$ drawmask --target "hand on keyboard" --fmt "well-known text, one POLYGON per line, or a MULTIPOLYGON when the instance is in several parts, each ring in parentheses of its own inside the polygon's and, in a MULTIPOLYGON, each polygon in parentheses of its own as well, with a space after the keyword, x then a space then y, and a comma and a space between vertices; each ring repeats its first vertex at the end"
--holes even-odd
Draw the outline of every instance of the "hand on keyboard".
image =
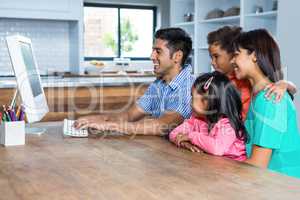
POLYGON ((88 130, 86 129, 76 129, 73 125, 75 121, 76 120, 72 120, 64 119, 64 126, 63 131, 64 135, 74 137, 88 137, 88 130))

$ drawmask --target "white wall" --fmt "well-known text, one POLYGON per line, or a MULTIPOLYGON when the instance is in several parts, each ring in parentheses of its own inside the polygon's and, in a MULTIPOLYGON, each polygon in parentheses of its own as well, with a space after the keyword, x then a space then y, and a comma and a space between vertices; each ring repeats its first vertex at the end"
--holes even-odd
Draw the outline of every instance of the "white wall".
POLYGON ((83 0, 30 0, 22 1, 0 0, 0 69, 1 75, 13 75, 11 64, 5 42, 5 37, 11 35, 20 34, 31 38, 34 48, 40 73, 45 74, 51 71, 66 71, 79 72, 79 67, 83 61, 82 46, 83 42, 82 41, 83 27, 81 26, 83 17, 83 0))
POLYGON ((37 63, 40 70, 40 74, 47 74, 48 72, 55 71, 69 70, 70 63, 70 59, 69 57, 70 53, 69 49, 70 49, 69 23, 66 21, 42 20, 22 19, 0 18, 0 68, 1 76, 10 75, 14 75, 5 40, 6 36, 18 34, 31 38, 37 63))
POLYGON ((300 64, 299 60, 300 37, 300 28, 299 24, 300 14, 299 10, 300 8, 300 0, 279 0, 278 21, 278 32, 277 37, 280 45, 281 55, 283 66, 286 66, 286 75, 285 79, 293 82, 297 86, 298 90, 298 94, 296 94, 295 103, 297 108, 298 118, 298 123, 300 126, 300 119, 299 121, 300 113, 300 64))
MULTIPOLYGON (((38 64, 42 70, 41 73, 43 74, 50 70, 61 71, 66 70, 70 70, 75 73, 82 73, 83 69, 78 66, 83 66, 83 7, 82 9, 83 0, 29 0, 21 4, 17 1, 5 0, 0 0, 0 69, 1 75, 11 75, 13 74, 5 42, 5 36, 18 33, 32 38, 34 45, 38 64)), ((87 0, 84 2, 95 3, 120 4, 153 6, 157 6, 157 28, 165 27, 169 27, 170 11, 170 0, 87 0)))
POLYGON ((153 6, 157 6, 157 28, 166 27, 168 27, 170 23, 169 21, 170 11, 170 0, 86 0, 83 2, 88 3, 99 3, 114 4, 133 5, 138 5, 153 6))

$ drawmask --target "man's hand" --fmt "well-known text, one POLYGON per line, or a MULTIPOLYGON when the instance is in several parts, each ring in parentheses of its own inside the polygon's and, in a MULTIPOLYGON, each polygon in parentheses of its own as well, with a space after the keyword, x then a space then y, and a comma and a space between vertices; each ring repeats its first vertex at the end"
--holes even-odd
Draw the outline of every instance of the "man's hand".
POLYGON ((97 129, 98 131, 103 132, 107 132, 105 131, 111 132, 109 131, 116 132, 120 132, 120 125, 119 123, 107 121, 108 122, 104 122, 100 124, 98 122, 97 124, 93 123, 89 124, 89 128, 97 129))
POLYGON ((101 124, 105 122, 109 121, 109 117, 104 115, 92 115, 90 116, 80 117, 79 119, 74 122, 74 127, 77 128, 93 128, 98 125, 96 124, 101 124))
MULTIPOLYGON (((79 128, 89 128, 92 133, 107 132, 117 132, 121 133, 121 127, 119 123, 108 121, 102 121, 101 123, 89 121, 82 120, 81 122, 80 120, 79 128)), ((77 128, 77 126, 75 126, 79 124, 76 124, 74 123, 74 127, 77 128)))

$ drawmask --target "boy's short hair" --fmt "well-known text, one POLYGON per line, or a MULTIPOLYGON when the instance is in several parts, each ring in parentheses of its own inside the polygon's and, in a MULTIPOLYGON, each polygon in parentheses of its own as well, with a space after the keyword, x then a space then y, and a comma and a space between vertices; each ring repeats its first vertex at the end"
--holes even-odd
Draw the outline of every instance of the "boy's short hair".
POLYGON ((170 56, 172 56, 174 52, 180 50, 183 52, 183 56, 181 64, 183 68, 188 57, 191 52, 192 48, 192 40, 190 36, 184 30, 180 28, 163 28, 165 29, 160 29, 154 34, 155 39, 160 39, 164 40, 168 42, 167 46, 171 53, 170 56))
POLYGON ((217 30, 210 32, 207 36, 207 41, 208 45, 213 45, 215 44, 220 45, 220 48, 228 52, 229 53, 234 53, 234 49, 233 44, 234 40, 239 36, 242 30, 242 28, 237 26, 225 26, 217 30))

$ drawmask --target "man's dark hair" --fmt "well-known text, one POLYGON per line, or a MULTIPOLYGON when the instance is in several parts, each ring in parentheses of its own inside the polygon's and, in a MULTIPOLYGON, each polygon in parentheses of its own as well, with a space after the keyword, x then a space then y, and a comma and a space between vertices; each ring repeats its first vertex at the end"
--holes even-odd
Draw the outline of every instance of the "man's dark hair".
POLYGON ((191 38, 183 29, 179 28, 166 28, 158 30, 155 34, 155 39, 159 39, 167 41, 167 46, 171 53, 170 56, 171 57, 176 51, 181 50, 183 53, 183 57, 181 63, 182 67, 184 67, 184 65, 188 57, 191 52, 192 48, 192 42, 191 38))
POLYGON ((216 44, 221 46, 219 47, 224 50, 228 53, 229 53, 233 54, 234 52, 233 41, 238 37, 242 30, 241 27, 233 26, 225 26, 217 30, 210 32, 207 36, 207 41, 208 45, 212 45, 216 44))

